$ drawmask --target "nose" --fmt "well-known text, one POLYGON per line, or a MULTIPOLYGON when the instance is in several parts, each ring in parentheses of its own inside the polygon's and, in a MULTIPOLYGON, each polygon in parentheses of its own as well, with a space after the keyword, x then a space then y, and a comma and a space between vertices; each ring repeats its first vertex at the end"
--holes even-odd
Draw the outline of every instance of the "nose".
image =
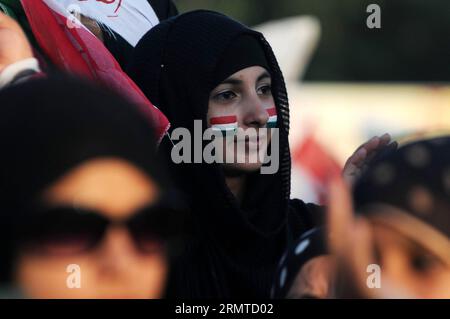
POLYGON ((248 97, 245 103, 244 108, 243 123, 245 128, 259 128, 264 127, 267 123, 269 119, 269 115, 261 100, 256 93, 248 97))
POLYGON ((127 229, 121 226, 112 226, 107 229, 102 242, 98 249, 97 254, 99 269, 101 276, 112 278, 118 279, 121 273, 126 273, 128 269, 133 262, 136 253, 132 238, 127 229))

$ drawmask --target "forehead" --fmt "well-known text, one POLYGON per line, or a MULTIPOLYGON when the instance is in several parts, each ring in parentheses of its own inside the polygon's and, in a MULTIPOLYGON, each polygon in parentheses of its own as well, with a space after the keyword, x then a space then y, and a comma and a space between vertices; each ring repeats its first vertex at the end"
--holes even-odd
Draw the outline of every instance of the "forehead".
POLYGON ((270 79, 271 78, 270 74, 268 70, 260 66, 251 66, 253 67, 248 67, 240 70, 236 72, 223 81, 222 83, 228 83, 233 81, 237 84, 242 83, 240 82, 247 81, 255 81, 268 78, 270 79))
POLYGON ((44 191, 42 198, 45 203, 49 205, 72 205, 97 210, 112 218, 121 218, 135 211, 156 201, 158 196, 159 189, 155 182, 146 174, 134 165, 125 160, 114 158, 102 158, 89 160, 74 168, 44 191))

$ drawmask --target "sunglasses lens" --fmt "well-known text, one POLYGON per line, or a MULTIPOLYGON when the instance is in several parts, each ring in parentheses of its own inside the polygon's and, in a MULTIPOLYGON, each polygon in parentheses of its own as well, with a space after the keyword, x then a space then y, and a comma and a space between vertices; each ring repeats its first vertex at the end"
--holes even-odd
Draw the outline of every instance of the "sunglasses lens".
POLYGON ((82 253, 87 251, 94 246, 101 238, 106 225, 100 218, 92 214, 82 212, 72 209, 64 209, 58 208, 44 214, 37 214, 37 218, 29 222, 27 226, 23 229, 22 241, 25 247, 31 252, 41 253, 53 255, 70 255, 82 253))
POLYGON ((165 247, 165 242, 160 238, 146 234, 142 233, 138 233, 133 235, 135 241, 138 249, 143 253, 148 254, 158 253, 162 253, 165 251, 166 245, 165 247))
POLYGON ((170 226, 169 213, 163 210, 153 208, 143 212, 134 217, 133 219, 128 222, 128 226, 138 248, 144 253, 151 253, 164 252, 166 248, 167 243, 170 239, 171 235, 169 230, 170 226))

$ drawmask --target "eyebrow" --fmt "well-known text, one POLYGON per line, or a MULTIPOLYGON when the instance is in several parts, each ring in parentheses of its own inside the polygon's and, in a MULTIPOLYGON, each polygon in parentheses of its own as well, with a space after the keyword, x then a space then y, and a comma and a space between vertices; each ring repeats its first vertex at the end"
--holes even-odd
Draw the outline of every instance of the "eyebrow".
POLYGON ((271 78, 270 74, 266 71, 263 72, 265 73, 263 73, 257 78, 257 82, 261 81, 262 80, 267 78, 271 78))
MULTIPOLYGON (((242 84, 244 82, 241 80, 236 78, 230 77, 222 82, 221 84, 225 84, 238 85, 242 84)), ((258 82, 262 80, 267 78, 271 78, 270 74, 266 71, 265 71, 259 76, 258 77, 256 82, 258 82)))

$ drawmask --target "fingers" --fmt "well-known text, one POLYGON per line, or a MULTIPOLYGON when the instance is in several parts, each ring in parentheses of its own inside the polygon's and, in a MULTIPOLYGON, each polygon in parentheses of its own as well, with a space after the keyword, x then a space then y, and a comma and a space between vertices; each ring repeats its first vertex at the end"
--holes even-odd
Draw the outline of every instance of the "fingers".
POLYGON ((391 141, 391 137, 390 134, 386 133, 380 137, 376 136, 373 137, 368 141, 359 146, 356 151, 358 151, 363 148, 366 149, 367 153, 370 153, 375 150, 379 148, 387 145, 391 141))
POLYGON ((383 146, 389 144, 390 140, 391 142, 391 138, 390 134, 386 133, 380 137, 380 146, 383 146))
POLYGON ((360 175, 366 161, 367 156, 367 152, 365 148, 363 148, 365 147, 361 148, 352 155, 347 161, 344 166, 343 171, 343 176, 346 182, 350 185, 354 185, 354 184, 356 180, 360 175))
POLYGON ((353 207, 350 192, 347 185, 341 178, 335 178, 330 182, 329 195, 329 204, 327 217, 328 219, 328 228, 330 232, 330 241, 329 245, 331 250, 339 254, 342 253, 342 248, 347 246, 348 241, 350 240, 349 235, 349 231, 352 227, 354 221, 353 218, 353 207))
MULTIPOLYGON (((380 137, 376 136, 372 138, 367 142, 358 147, 354 154, 348 159, 344 167, 344 176, 348 179, 352 180, 356 176, 361 174, 361 170, 378 154, 387 147, 391 141, 391 136, 387 133, 380 137)), ((396 143, 392 145, 395 147, 398 145, 396 143)))
POLYGON ((367 142, 359 146, 352 156, 348 159, 347 163, 351 163, 358 167, 361 167, 366 159, 380 144, 381 138, 380 138, 376 136, 372 138, 367 142))
POLYGON ((328 218, 328 228, 330 232, 329 240, 328 244, 331 252, 335 257, 338 264, 337 267, 340 278, 345 278, 345 284, 340 283, 339 291, 345 295, 355 297, 365 297, 372 296, 373 292, 368 288, 367 281, 368 276, 367 269, 374 262, 373 243, 373 238, 370 225, 365 219, 360 217, 356 218, 354 214, 352 199, 348 186, 344 183, 342 179, 335 179, 330 183, 329 196, 330 199, 327 218, 328 218))
POLYGON ((368 151, 367 161, 365 162, 369 162, 371 160, 382 150, 389 144, 391 140, 391 136, 387 133, 378 138, 378 144, 368 151))
POLYGON ((364 162, 368 154, 367 150, 364 146, 357 151, 350 157, 348 162, 358 167, 360 167, 364 162))
POLYGON ((360 293, 362 293, 366 298, 373 294, 368 283, 368 274, 367 270, 369 266, 375 263, 372 230, 369 223, 366 219, 360 217, 356 219, 352 233, 352 238, 351 247, 348 247, 349 254, 348 257, 348 264, 350 269, 354 275, 355 285, 360 293))

